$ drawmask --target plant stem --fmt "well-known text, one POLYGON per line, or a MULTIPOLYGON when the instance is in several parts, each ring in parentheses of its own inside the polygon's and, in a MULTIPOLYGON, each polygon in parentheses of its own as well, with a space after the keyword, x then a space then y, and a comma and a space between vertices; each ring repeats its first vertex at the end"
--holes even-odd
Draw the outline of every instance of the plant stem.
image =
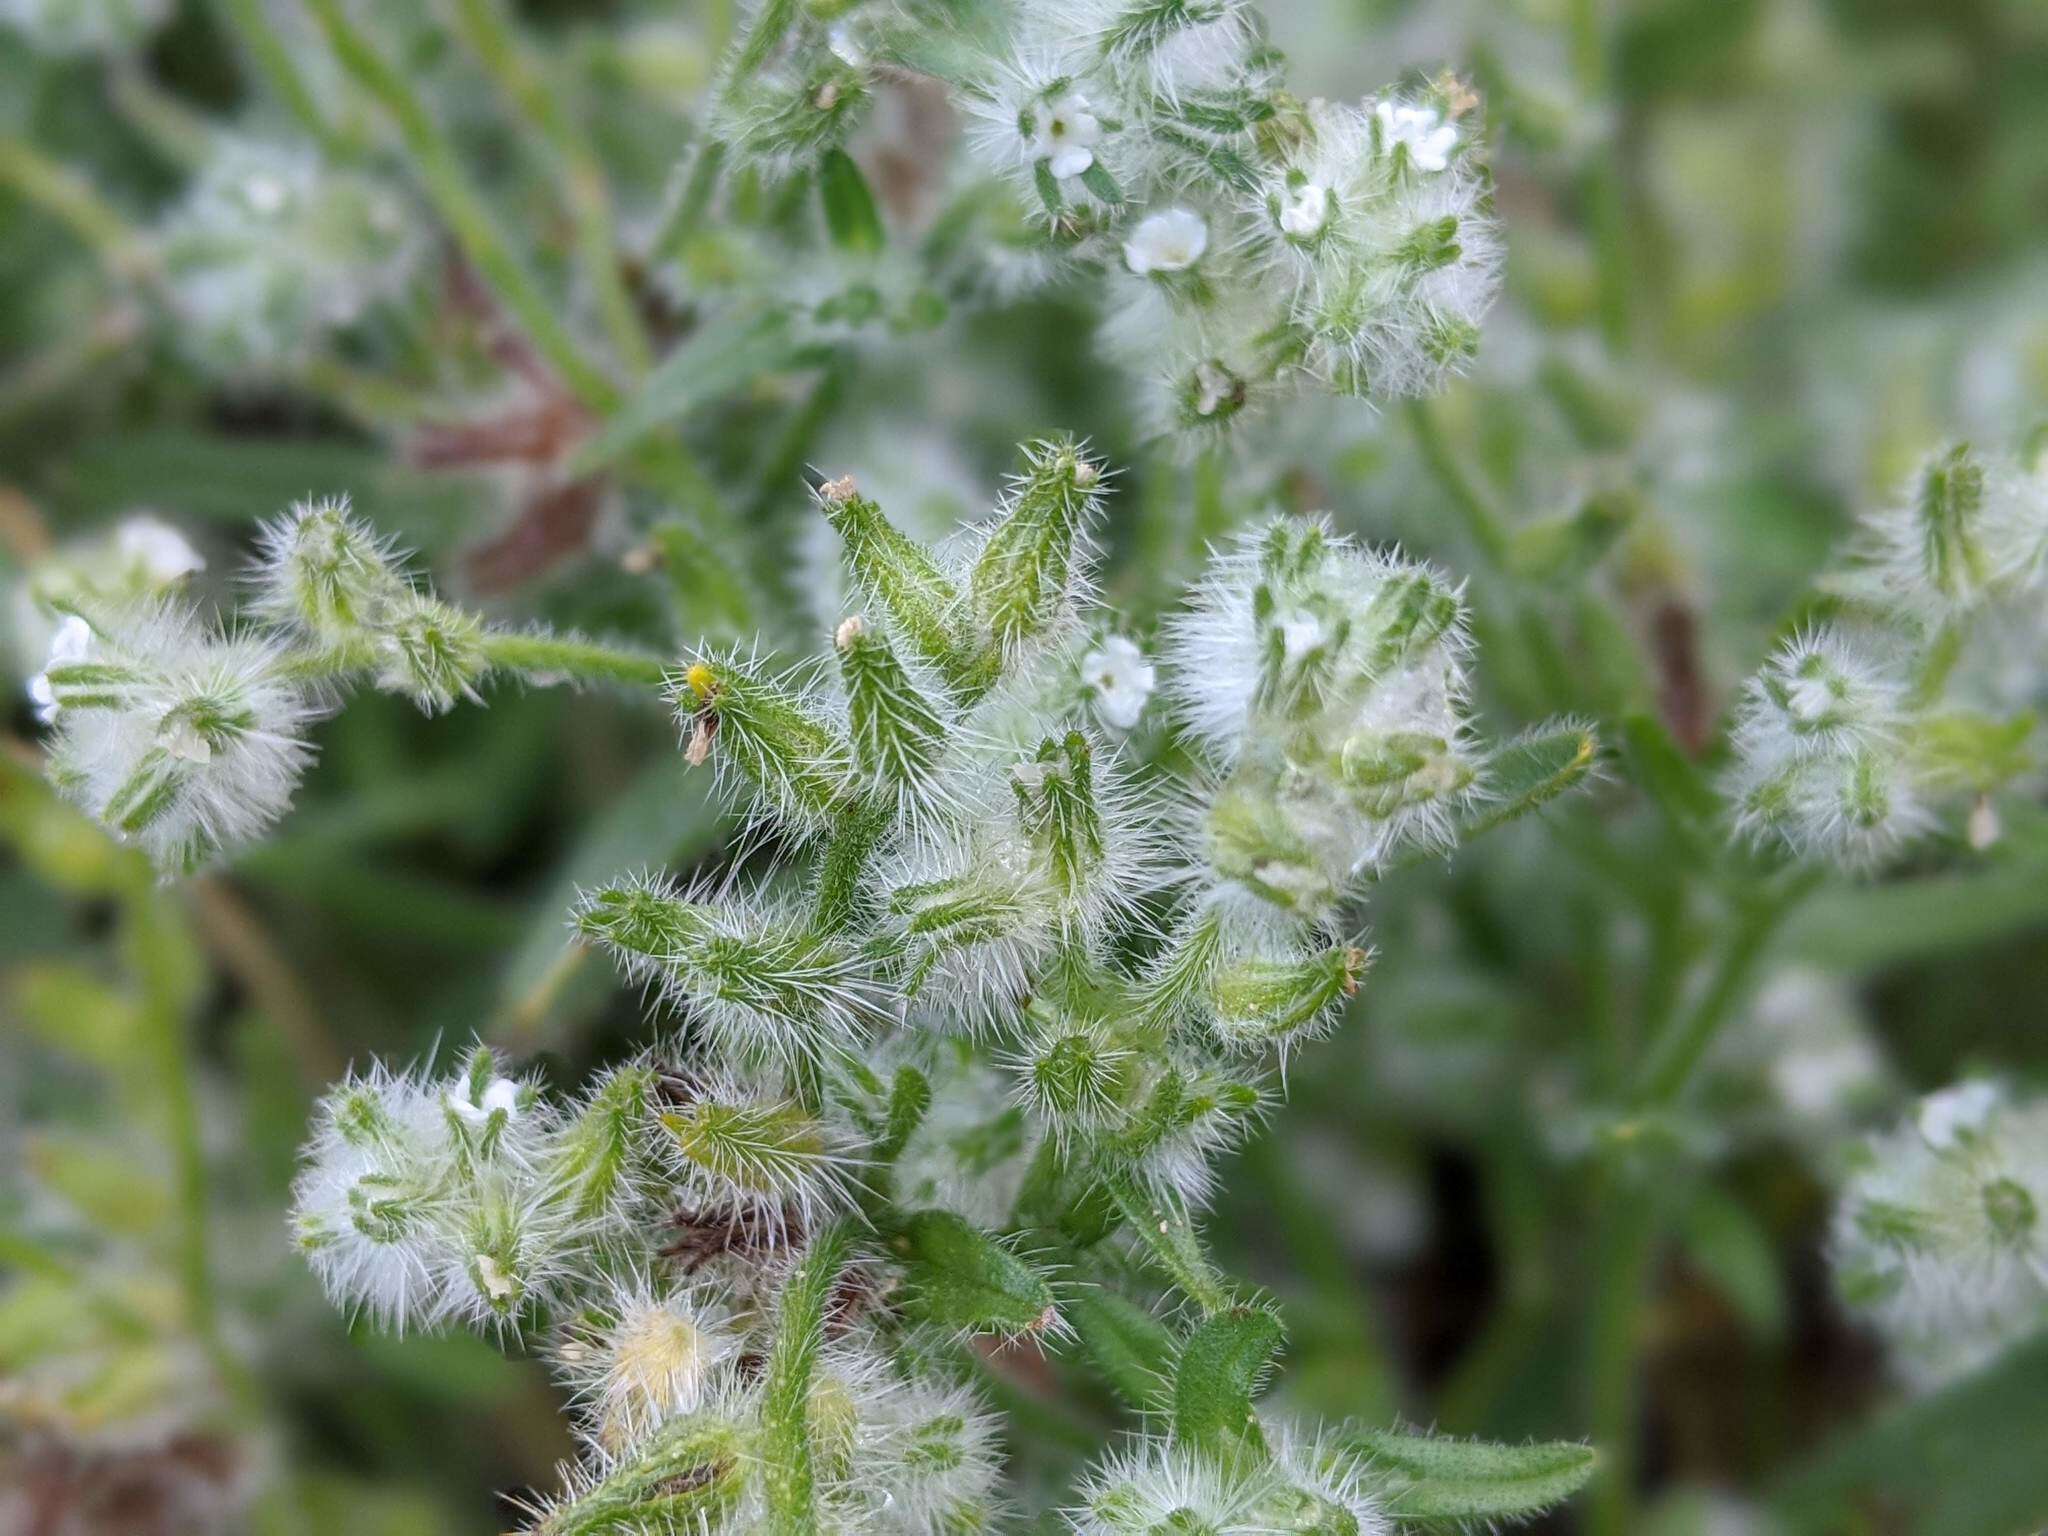
POLYGON ((664 683, 669 665, 659 657, 614 649, 587 641, 535 634, 500 632, 485 636, 484 651, 492 665, 509 670, 531 673, 564 673, 580 681, 657 688, 664 683))
POLYGON ((195 948, 176 922, 164 897, 149 882, 147 871, 138 867, 122 882, 123 945, 142 994, 139 1015, 153 1069, 155 1088, 164 1107, 176 1198, 178 1229, 178 1268, 189 1327, 239 1407, 253 1415, 259 1395, 252 1376, 226 1344, 220 1326, 211 1259, 206 1158, 193 1076, 188 1016, 198 981, 190 956, 195 948))
POLYGON ((83 175, 42 153, 26 140, 12 135, 0 135, 0 183, 12 187, 20 196, 55 217, 89 246, 111 271, 124 276, 142 276, 154 268, 146 237, 132 228, 125 218, 106 202, 83 175))
POLYGON ((1677 1018, 1652 1047, 1639 1092, 1639 1101, 1648 1106, 1668 1105, 1679 1097, 1719 1031, 1732 1014, 1776 930, 1791 908, 1818 884, 1818 875, 1803 871, 1777 891, 1745 903, 1706 988, 1691 1010, 1677 1018))
POLYGON ((490 210, 465 173, 456 152, 405 75, 384 58, 347 16, 342 0, 307 0, 342 67, 385 111, 393 121, 427 193, 462 248, 561 379, 586 407, 606 415, 618 404, 619 391, 611 380, 585 357, 560 315, 558 305, 546 295, 504 236, 490 210))
POLYGON ((1602 1169, 1603 1195, 1596 1196, 1596 1209, 1603 1209, 1596 1241, 1592 1307, 1587 1344, 1588 1422, 1590 1435, 1601 1451, 1601 1469, 1589 1492, 1588 1529, 1592 1536, 1628 1536, 1633 1529, 1636 1423, 1639 1410, 1637 1346, 1645 1291, 1655 1247, 1657 1226, 1654 1207, 1645 1190, 1614 1187, 1625 1180, 1619 1153, 1611 1151, 1602 1169))
POLYGON ((1511 541, 1504 521, 1483 491, 1466 474, 1448 443, 1431 402, 1412 399, 1407 406, 1407 416, 1425 464, 1463 520, 1465 528, 1487 562, 1496 571, 1505 570, 1511 541))
POLYGON ((644 373, 651 364, 652 349, 636 308, 620 276, 617 237, 611 197, 603 166, 531 52, 519 38, 500 0, 455 0, 454 13, 462 35, 507 98, 552 149, 561 166, 565 199, 575 231, 579 259, 597 297, 599 311, 619 356, 635 375, 644 373))
POLYGON ((228 30, 238 36, 252 63, 287 110, 327 152, 346 158, 354 154, 356 147, 340 133, 319 104, 281 34, 272 24, 262 0, 219 0, 219 10, 228 30))
POLYGON ((725 156, 725 146, 716 140, 706 139, 699 144, 688 176, 654 240, 650 252, 652 259, 662 261, 677 258, 683 244, 699 225, 717 187, 725 156))

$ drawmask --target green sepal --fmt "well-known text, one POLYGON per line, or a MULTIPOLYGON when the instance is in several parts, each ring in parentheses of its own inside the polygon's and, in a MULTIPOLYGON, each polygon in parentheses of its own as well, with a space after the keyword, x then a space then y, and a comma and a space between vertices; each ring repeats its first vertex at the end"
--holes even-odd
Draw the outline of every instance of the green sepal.
POLYGON ((1174 1439, 1196 1453, 1230 1467, 1253 1467, 1264 1462, 1270 1453, 1252 1403, 1280 1347, 1283 1332, 1277 1316, 1264 1306, 1236 1305, 1214 1314, 1201 1323, 1183 1344, 1175 1369, 1172 1415, 1174 1439))
POLYGON ((928 1209, 906 1217, 890 1236, 889 1245, 905 1266, 904 1307, 908 1315, 945 1329, 1006 1335, 1041 1334, 1060 1325, 1059 1312, 1049 1282, 1040 1270, 952 1212, 928 1209))

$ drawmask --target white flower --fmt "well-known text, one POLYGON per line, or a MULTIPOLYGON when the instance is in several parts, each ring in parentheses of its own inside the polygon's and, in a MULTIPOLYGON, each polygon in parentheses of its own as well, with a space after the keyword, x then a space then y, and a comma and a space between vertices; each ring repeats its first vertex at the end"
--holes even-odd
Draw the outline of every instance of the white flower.
POLYGON ((1083 659, 1081 673, 1085 682, 1094 690, 1094 709, 1104 723, 1118 730, 1130 730, 1136 725, 1155 686, 1156 670, 1136 644, 1123 636, 1112 635, 1083 659))
POLYGON ((1321 233, 1328 221, 1332 208, 1332 196, 1329 189, 1313 181, 1309 181, 1292 190, 1283 203, 1279 215, 1279 224, 1284 233, 1298 240, 1309 240, 1321 233))
POLYGON ((1384 145, 1390 150, 1397 145, 1406 148, 1410 163, 1422 172, 1444 171, 1457 141, 1457 130, 1454 124, 1444 122, 1436 108, 1404 105, 1382 100, 1374 107, 1384 145))
POLYGON ((116 546, 123 560, 137 567, 152 587, 162 587, 206 568, 206 561, 176 528, 152 516, 139 515, 125 520, 116 531, 116 546))
POLYGON ((2001 1099, 1999 1088, 1990 1081, 1976 1080, 1955 1085, 1930 1094, 1922 1102, 1916 1120, 1921 1138, 1932 1148, 1942 1151, 1952 1149, 1962 1141, 1972 1138, 1987 1126, 2001 1099))
POLYGON ((1029 139, 1033 157, 1048 160, 1052 175, 1062 179, 1084 174, 1094 163, 1093 147, 1101 137, 1101 123, 1090 110, 1086 98, 1075 92, 1069 91, 1042 104, 1035 114, 1035 130, 1029 139))
POLYGON ((1137 275, 1185 270, 1195 264, 1207 249, 1209 238, 1207 223, 1200 214, 1183 207, 1175 207, 1148 216, 1140 222, 1123 248, 1126 266, 1137 275))
POLYGON ((451 1090, 446 1096, 447 1105, 468 1123, 480 1125, 486 1123, 495 1112, 504 1111, 509 1120, 518 1118, 519 1084, 510 1079, 500 1077, 492 1080, 484 1090, 479 1103, 472 1103, 460 1090, 451 1090))
POLYGON ((52 637, 45 670, 29 680, 27 690, 39 722, 46 725, 54 723, 59 711, 59 704, 48 675, 49 670, 84 660, 90 652, 93 636, 91 628, 83 618, 73 614, 65 616, 52 637))

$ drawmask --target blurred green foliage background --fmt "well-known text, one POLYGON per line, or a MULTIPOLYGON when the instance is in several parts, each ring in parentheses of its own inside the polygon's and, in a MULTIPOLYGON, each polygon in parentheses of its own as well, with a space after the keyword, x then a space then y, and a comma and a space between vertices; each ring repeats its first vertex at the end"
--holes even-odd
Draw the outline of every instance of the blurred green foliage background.
MULTIPOLYGON (((1125 380, 1088 347, 1089 293, 949 308, 935 326, 735 378, 680 428, 711 476, 744 591, 705 577, 673 540, 695 514, 631 477, 580 476, 557 450, 494 457, 451 444, 455 425, 503 429, 508 389, 448 279, 416 283, 403 314, 285 383, 240 380, 196 364, 143 286, 24 188, 19 156, 0 177, 0 545, 12 566, 145 507, 189 532, 223 601, 258 519, 307 494, 345 493, 451 591, 488 608, 677 650, 706 630, 813 647, 828 618, 808 606, 821 551, 804 475, 848 472, 929 527, 986 509, 1018 437, 1081 431, 1122 471, 1105 541, 1107 589, 1143 634, 1197 567, 1204 542, 1268 505, 1315 510, 1471 575, 1492 726, 1581 710, 1619 756, 1593 795, 1450 862, 1389 879, 1370 905, 1382 962, 1343 1030, 1299 1060, 1271 1129, 1230 1166, 1209 1229, 1220 1257, 1286 1302, 1292 1333, 1281 1391, 1310 1412, 1410 1420, 1505 1438, 1594 1435, 1637 1493, 1623 1529, 1697 1534, 1790 1528, 1998 1535, 2048 1524, 2048 1360, 2039 1346, 1937 1403, 1904 1398, 1828 1294, 1823 1234, 1840 1143, 1971 1065, 2038 1077, 2048 1068, 2048 824, 2035 814, 1967 867, 1944 848, 1876 885, 1833 879, 1786 921, 1746 912, 1709 792, 1720 718, 1848 519, 1945 434, 2016 446, 2048 419, 2048 10, 2024 0, 1275 0, 1270 18, 1305 87, 1345 95, 1408 72, 1460 69, 1486 98, 1510 277, 1472 379, 1427 408, 1307 404, 1194 461, 1140 439, 1125 380), (1744 917, 1770 957, 1705 1085, 1656 1124, 1617 1124, 1601 1063, 1629 1060, 1648 1018, 1695 1001, 1744 917), (1802 1117, 1766 1081, 1772 988, 1799 967, 1876 1051, 1868 1101, 1802 1117), (1630 1136, 1652 1197, 1615 1206, 1590 1148, 1630 1136), (1631 1307, 1594 1305, 1614 1243, 1631 1307), (1474 540, 1471 499, 1503 520, 1506 550, 1474 540)), ((282 1209, 310 1098, 351 1060, 416 1057, 482 1036, 570 1081, 648 1040, 660 1022, 565 936, 577 881, 717 861, 735 833, 651 701, 563 690, 510 691, 437 722, 373 695, 319 728, 319 764, 276 837, 190 885, 167 889, 41 785, 33 715, 14 689, 0 775, 0 1525, 23 1531, 486 1532, 513 1522, 500 1491, 547 1484, 569 1447, 543 1367, 468 1337, 388 1339, 333 1315, 288 1250, 282 1209)), ((176 200, 204 123, 278 118, 217 8, 187 0, 132 53, 48 57, 0 22, 0 141, 77 172, 138 228, 176 200)), ((657 218, 731 4, 535 3, 516 18, 551 91, 605 169, 628 248, 657 218)), ((438 5, 362 8, 429 95, 490 202, 552 284, 573 260, 560 163, 502 103, 438 5)), ((1056 1359, 1013 1380, 1019 1468, 1048 1498, 1111 1424, 1056 1359)), ((656 322, 687 334, 690 297, 628 272, 656 322)), ((446 265, 455 258, 422 205, 411 213, 446 265)), ((1616 1519, 1596 1500, 1544 1528, 1616 1519)))

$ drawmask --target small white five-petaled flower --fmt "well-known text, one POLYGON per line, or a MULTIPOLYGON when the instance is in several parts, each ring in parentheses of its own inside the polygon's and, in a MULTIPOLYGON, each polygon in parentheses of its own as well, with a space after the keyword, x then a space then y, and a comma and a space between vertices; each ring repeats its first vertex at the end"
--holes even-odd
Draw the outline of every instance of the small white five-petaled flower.
POLYGON ((1140 222, 1123 248, 1126 264, 1130 271, 1138 275, 1185 270, 1195 264, 1207 249, 1209 237, 1207 224, 1200 214, 1183 207, 1175 207, 1148 216, 1140 222))
POLYGON ((492 1080, 482 1094, 480 1103, 471 1103, 467 1097, 459 1091, 451 1091, 447 1096, 447 1103, 461 1118, 472 1124, 484 1124, 496 1111, 505 1110, 508 1119, 517 1119, 519 1087, 517 1083, 507 1078, 500 1077, 492 1080))
POLYGON ((1093 689, 1095 712, 1108 726, 1127 731, 1135 727, 1155 687, 1156 671, 1137 644, 1121 635, 1111 635, 1084 658, 1081 670, 1084 681, 1093 689))
POLYGON ((1330 217, 1332 198, 1329 189, 1311 180, 1294 189, 1281 208, 1279 222, 1283 233, 1297 240, 1311 240, 1323 231, 1330 217))
POLYGON ((1384 145, 1389 150, 1398 145, 1406 148, 1410 162, 1416 169, 1426 172, 1438 172, 1446 168, 1458 137, 1455 125, 1444 121, 1436 108, 1404 105, 1382 100, 1374 107, 1384 145))
POLYGON ((1044 103, 1035 118, 1036 128, 1030 139, 1030 147, 1035 158, 1045 159, 1053 176, 1064 179, 1080 175, 1089 170, 1095 158, 1093 147, 1101 137, 1101 125, 1085 98, 1076 92, 1069 91, 1044 103))

